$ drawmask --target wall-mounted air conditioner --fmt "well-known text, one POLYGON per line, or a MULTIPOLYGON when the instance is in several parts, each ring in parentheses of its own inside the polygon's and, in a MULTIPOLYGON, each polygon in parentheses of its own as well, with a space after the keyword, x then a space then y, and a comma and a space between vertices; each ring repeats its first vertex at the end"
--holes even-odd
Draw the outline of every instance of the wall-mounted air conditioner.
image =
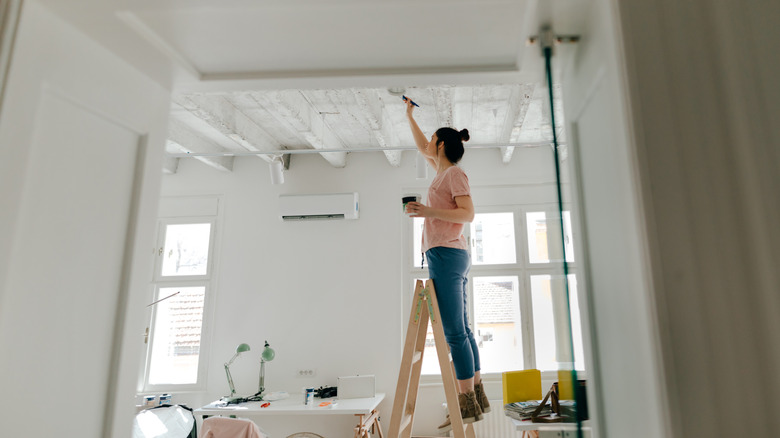
POLYGON ((286 221, 293 220, 338 219, 358 219, 359 215, 358 193, 342 193, 336 194, 296 195, 280 195, 279 200, 279 209, 281 219, 286 221))

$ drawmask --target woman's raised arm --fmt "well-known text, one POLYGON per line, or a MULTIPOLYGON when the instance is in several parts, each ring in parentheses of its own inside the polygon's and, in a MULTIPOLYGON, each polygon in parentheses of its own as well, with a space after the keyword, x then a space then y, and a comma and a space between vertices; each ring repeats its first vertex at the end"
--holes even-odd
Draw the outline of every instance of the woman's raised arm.
POLYGON ((433 160, 428 154, 427 150, 428 140, 416 122, 413 116, 414 106, 411 98, 405 98, 404 101, 407 106, 406 113, 415 142, 419 152, 423 155, 432 167, 436 168, 435 162, 433 160))

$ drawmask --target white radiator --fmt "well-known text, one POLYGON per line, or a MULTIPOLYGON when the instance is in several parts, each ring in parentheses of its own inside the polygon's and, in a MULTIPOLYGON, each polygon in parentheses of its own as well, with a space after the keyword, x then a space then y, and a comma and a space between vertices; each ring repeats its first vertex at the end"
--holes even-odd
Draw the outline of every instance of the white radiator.
MULTIPOLYGON (((515 430, 514 426, 509 417, 504 414, 503 405, 503 400, 490 400, 491 412, 484 414, 483 420, 474 423, 474 429, 476 438, 518 438, 521 433, 515 430)), ((452 432, 448 435, 452 437, 452 432)))

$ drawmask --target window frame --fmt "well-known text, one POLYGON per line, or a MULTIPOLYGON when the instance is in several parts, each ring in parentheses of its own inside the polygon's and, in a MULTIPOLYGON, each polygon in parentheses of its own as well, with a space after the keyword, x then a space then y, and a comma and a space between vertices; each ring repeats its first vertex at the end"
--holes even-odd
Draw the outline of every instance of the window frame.
POLYGON ((156 247, 154 258, 154 282, 170 282, 196 280, 206 280, 210 281, 212 277, 214 264, 214 240, 216 236, 216 216, 211 217, 205 216, 200 217, 194 216, 188 217, 168 217, 158 219, 156 247), (208 260, 206 268, 206 274, 200 275, 162 276, 163 257, 162 250, 164 249, 166 236, 167 227, 171 225, 185 225, 204 224, 206 223, 210 224, 209 237, 209 250, 208 260))
MULTIPOLYGON (((505 276, 518 278, 518 287, 522 336, 523 368, 536 368, 536 356, 531 285, 531 277, 535 275, 545 275, 558 276, 563 275, 563 262, 559 260, 551 260, 545 263, 531 263, 528 244, 527 227, 527 213, 536 212, 545 212, 547 218, 557 218, 558 213, 557 202, 541 203, 537 202, 524 204, 507 204, 475 205, 475 214, 506 213, 513 213, 514 222, 516 263, 479 265, 473 264, 468 275, 467 298, 470 330, 475 331, 474 313, 475 309, 473 287, 475 277, 505 276)), ((414 245, 413 238, 412 220, 408 220, 404 225, 404 272, 403 291, 405 316, 409 314, 413 297, 411 291, 405 286, 412 284, 412 280, 418 277, 429 278, 427 267, 421 268, 415 265, 416 261, 412 253, 414 245)), ((574 225, 572 206, 565 203, 563 212, 568 212, 570 227, 566 231, 572 233, 569 237, 575 245, 580 244, 576 234, 577 229, 574 225)), ((440 374, 421 374, 421 384, 441 384, 440 374)), ((471 223, 466 223, 463 232, 469 244, 469 253, 473 252, 475 245, 471 235, 471 223)), ((579 280, 577 259, 572 253, 569 258, 574 257, 573 261, 567 262, 568 272, 579 280)), ((482 378, 486 381, 501 381, 501 372, 482 373, 482 378)), ((542 378, 547 379, 557 379, 558 370, 542 370, 542 378)), ((578 370, 579 374, 584 375, 583 370, 578 370)), ((584 357, 579 361, 584 365, 584 357)), ((583 284, 578 281, 579 287, 583 284)))
POLYGON ((208 365, 208 359, 210 355, 210 337, 215 295, 215 282, 217 262, 217 253, 219 216, 218 212, 210 215, 170 216, 158 218, 156 245, 153 249, 153 278, 149 289, 150 303, 156 301, 159 288, 204 286, 204 296, 197 376, 195 383, 181 384, 172 383, 154 384, 149 383, 153 347, 154 343, 156 312, 157 306, 152 306, 148 309, 146 320, 147 333, 145 337, 142 371, 139 381, 139 393, 182 392, 202 391, 207 389, 208 365), (210 223, 209 238, 208 258, 205 275, 163 276, 162 271, 167 226, 172 225, 203 224, 210 223))

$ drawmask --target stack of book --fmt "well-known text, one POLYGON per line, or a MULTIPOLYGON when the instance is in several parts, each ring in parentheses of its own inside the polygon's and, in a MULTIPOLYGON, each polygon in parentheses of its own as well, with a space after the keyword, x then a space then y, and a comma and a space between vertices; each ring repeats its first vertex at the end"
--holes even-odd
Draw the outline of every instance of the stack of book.
MULTIPOLYGON (((525 420, 530 420, 533 413, 539 406, 541 401, 539 400, 532 400, 528 401, 509 403, 504 406, 505 415, 511 418, 522 421, 525 420)), ((552 409, 550 404, 546 404, 539 413, 539 416, 548 416, 552 414, 552 409)))

